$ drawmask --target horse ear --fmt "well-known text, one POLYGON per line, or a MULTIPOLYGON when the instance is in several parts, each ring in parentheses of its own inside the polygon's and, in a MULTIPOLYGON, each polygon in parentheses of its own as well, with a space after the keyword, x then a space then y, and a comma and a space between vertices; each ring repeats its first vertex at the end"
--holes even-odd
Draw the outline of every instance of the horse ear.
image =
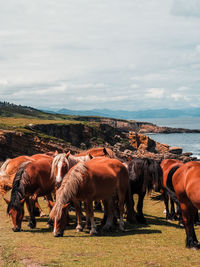
POLYGON ((53 201, 49 200, 47 200, 49 204, 49 205, 52 209, 54 206, 54 205, 53 201))
POLYGON ((88 155, 90 159, 93 159, 94 158, 92 154, 91 156, 90 152, 88 155))
POLYGON ((25 199, 24 197, 21 201, 20 199, 20 203, 23 204, 25 200, 25 199))
POLYGON ((54 153, 54 156, 58 155, 58 151, 57 149, 54 153))
POLYGON ((70 150, 66 155, 66 158, 68 158, 71 153, 70 154, 70 150))
POLYGON ((103 149, 104 155, 108 155, 107 149, 104 147, 103 149))
POLYGON ((11 202, 5 198, 3 198, 4 200, 7 204, 7 205, 11 202))
POLYGON ((66 203, 68 204, 63 205, 63 209, 69 206, 70 204, 71 203, 66 203))

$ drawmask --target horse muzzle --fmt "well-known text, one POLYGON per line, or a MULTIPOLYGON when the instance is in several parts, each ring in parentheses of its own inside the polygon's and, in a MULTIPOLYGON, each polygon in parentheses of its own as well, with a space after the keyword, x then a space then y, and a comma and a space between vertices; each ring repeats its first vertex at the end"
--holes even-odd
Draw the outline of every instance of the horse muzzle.
POLYGON ((63 232, 59 231, 53 235, 55 236, 53 237, 63 237, 63 232))

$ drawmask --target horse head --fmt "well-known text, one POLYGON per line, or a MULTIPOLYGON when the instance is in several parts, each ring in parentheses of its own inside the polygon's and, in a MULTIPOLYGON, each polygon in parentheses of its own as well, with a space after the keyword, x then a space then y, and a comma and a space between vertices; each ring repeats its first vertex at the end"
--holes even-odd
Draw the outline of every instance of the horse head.
POLYGON ((55 179, 55 184, 57 188, 59 188, 61 183, 63 179, 63 178, 70 168, 69 160, 70 152, 66 153, 61 153, 55 156, 52 162, 51 175, 51 177, 55 179))
POLYGON ((13 228, 11 229, 15 232, 17 232, 21 231, 21 226, 24 215, 24 204, 25 198, 21 199, 18 203, 13 203, 11 199, 11 202, 4 198, 5 201, 8 205, 7 209, 7 213, 11 216, 13 224, 13 228))
POLYGON ((63 236, 66 225, 66 223, 68 219, 67 211, 66 209, 69 205, 71 203, 68 203, 64 205, 61 204, 59 208, 59 212, 55 212, 55 209, 53 208, 49 216, 54 222, 54 228, 53 233, 54 237, 61 237, 63 236))

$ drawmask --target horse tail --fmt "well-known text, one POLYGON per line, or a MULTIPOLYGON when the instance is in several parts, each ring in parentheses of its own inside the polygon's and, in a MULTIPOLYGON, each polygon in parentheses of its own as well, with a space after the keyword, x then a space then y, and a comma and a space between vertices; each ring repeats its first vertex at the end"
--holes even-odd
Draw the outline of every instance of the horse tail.
POLYGON ((53 208, 50 213, 49 217, 53 219, 54 218, 60 219, 61 218, 63 206, 69 202, 70 200, 76 196, 79 188, 80 182, 81 184, 83 180, 83 176, 87 175, 88 169, 85 162, 80 162, 70 169, 70 170, 65 176, 63 179, 61 186, 57 191, 56 194, 56 202, 53 208))
POLYGON ((172 181, 173 175, 180 166, 174 166, 169 172, 167 177, 166 186, 167 191, 172 200, 177 204, 179 204, 179 202, 176 195, 173 185, 172 181))
POLYGON ((11 197, 11 199, 7 209, 7 212, 8 214, 11 207, 15 207, 17 210, 20 206, 20 202, 19 200, 23 199, 25 191, 24 193, 23 181, 28 177, 28 175, 26 171, 26 166, 32 161, 28 161, 23 163, 22 163, 19 168, 15 175, 12 186, 11 197))

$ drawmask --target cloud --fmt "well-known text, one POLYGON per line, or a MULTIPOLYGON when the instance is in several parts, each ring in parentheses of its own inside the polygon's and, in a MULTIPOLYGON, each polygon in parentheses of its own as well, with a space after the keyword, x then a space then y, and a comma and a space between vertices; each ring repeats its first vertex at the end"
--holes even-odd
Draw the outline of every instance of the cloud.
POLYGON ((160 99, 163 98, 164 94, 164 89, 162 88, 149 88, 148 90, 147 88, 147 93, 144 95, 148 98, 160 99))
POLYGON ((57 1, 47 0, 40 1, 18 0, 6 3, 0 0, 0 7, 1 11, 0 22, 0 90, 1 100, 37 107, 47 106, 80 109, 103 108, 116 109, 120 108, 129 110, 136 109, 167 107, 182 107, 199 102, 200 41, 199 36, 200 20, 198 19, 199 1, 173 0, 167 1, 153 0, 133 0, 122 1, 118 0, 102 1, 85 0, 69 1, 61 0, 57 1), (185 98, 179 96, 183 91, 185 98))
POLYGON ((200 1, 198 0, 173 0, 172 6, 171 8, 171 12, 173 15, 180 16, 196 17, 200 17, 200 1))

